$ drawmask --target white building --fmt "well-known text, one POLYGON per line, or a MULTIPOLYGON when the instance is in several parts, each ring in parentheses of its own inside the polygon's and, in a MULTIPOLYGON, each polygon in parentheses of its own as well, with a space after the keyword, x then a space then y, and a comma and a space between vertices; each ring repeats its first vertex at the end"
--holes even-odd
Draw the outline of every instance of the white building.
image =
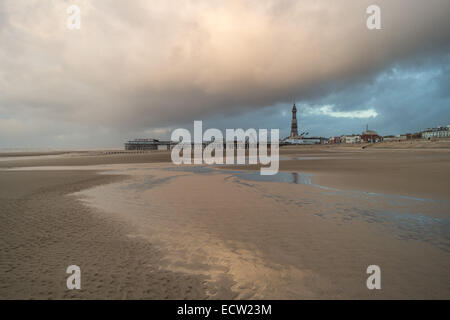
POLYGON ((450 125, 445 126, 447 127, 442 127, 442 126, 434 128, 429 128, 425 130, 421 133, 422 137, 422 138, 426 139, 439 138, 449 138, 450 136, 450 125))
POLYGON ((361 141, 361 136, 357 135, 345 135, 341 137, 341 143, 352 144, 360 143, 361 141))

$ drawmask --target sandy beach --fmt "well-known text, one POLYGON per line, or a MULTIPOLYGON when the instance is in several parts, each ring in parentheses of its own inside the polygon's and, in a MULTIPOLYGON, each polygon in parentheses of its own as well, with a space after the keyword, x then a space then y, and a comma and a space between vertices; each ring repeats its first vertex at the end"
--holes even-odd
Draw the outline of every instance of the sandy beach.
POLYGON ((257 166, 176 166, 171 163, 169 151, 141 152, 106 151, 2 154, 0 161, 0 299, 346 299, 450 299, 450 143, 430 143, 422 144, 381 144, 373 147, 305 146, 280 148, 280 173, 272 177, 260 177, 257 166), (66 267, 73 264, 80 266, 82 274, 82 290, 66 289, 66 267), (379 264, 382 274, 382 290, 367 290, 366 267, 379 264))

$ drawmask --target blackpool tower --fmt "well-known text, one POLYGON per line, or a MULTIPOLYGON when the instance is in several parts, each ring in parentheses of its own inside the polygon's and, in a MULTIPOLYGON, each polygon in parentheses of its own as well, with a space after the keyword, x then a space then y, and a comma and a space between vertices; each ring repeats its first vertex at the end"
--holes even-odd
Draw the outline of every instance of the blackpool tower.
POLYGON ((294 138, 298 137, 298 126, 297 119, 296 115, 297 111, 295 103, 294 103, 292 111, 292 118, 291 129, 290 138, 294 138))

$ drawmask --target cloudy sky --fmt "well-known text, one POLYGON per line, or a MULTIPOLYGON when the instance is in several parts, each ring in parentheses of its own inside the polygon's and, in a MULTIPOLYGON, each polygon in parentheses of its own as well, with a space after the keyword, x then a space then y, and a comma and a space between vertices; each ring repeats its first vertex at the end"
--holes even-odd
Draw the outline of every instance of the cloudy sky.
POLYGON ((193 0, 0 0, 0 147, 71 148, 121 147, 125 140, 138 137, 169 138, 172 130, 179 127, 191 128, 194 120, 204 120, 204 128, 279 128, 282 137, 289 134, 290 110, 294 98, 300 108, 300 130, 313 135, 327 136, 362 132, 366 125, 384 135, 418 131, 428 127, 450 124, 450 1, 442 0, 193 0), (366 8, 374 3, 381 8, 381 30, 368 30, 366 8), (77 5, 81 11, 81 29, 70 30, 67 26, 69 5, 77 5))

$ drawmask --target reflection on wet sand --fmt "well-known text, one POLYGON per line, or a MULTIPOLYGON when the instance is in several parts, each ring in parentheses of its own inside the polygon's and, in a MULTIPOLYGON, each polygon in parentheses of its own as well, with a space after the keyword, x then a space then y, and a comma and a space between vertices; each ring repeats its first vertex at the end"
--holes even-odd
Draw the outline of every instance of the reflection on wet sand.
POLYGON ((134 170, 126 170, 131 179, 120 183, 100 186, 77 194, 86 203, 128 221, 135 226, 136 233, 130 236, 145 238, 160 247, 165 256, 163 268, 173 271, 201 275, 207 279, 207 295, 212 298, 321 298, 368 297, 372 294, 365 287, 365 267, 375 263, 381 265, 393 287, 387 282, 384 291, 376 294, 381 297, 420 297, 431 282, 437 295, 449 294, 449 287, 441 280, 448 276, 450 220, 446 217, 449 207, 448 203, 364 192, 339 190, 312 184, 313 175, 296 172, 281 172, 275 176, 262 176, 257 172, 221 169, 199 166, 157 168, 140 166, 134 170))

